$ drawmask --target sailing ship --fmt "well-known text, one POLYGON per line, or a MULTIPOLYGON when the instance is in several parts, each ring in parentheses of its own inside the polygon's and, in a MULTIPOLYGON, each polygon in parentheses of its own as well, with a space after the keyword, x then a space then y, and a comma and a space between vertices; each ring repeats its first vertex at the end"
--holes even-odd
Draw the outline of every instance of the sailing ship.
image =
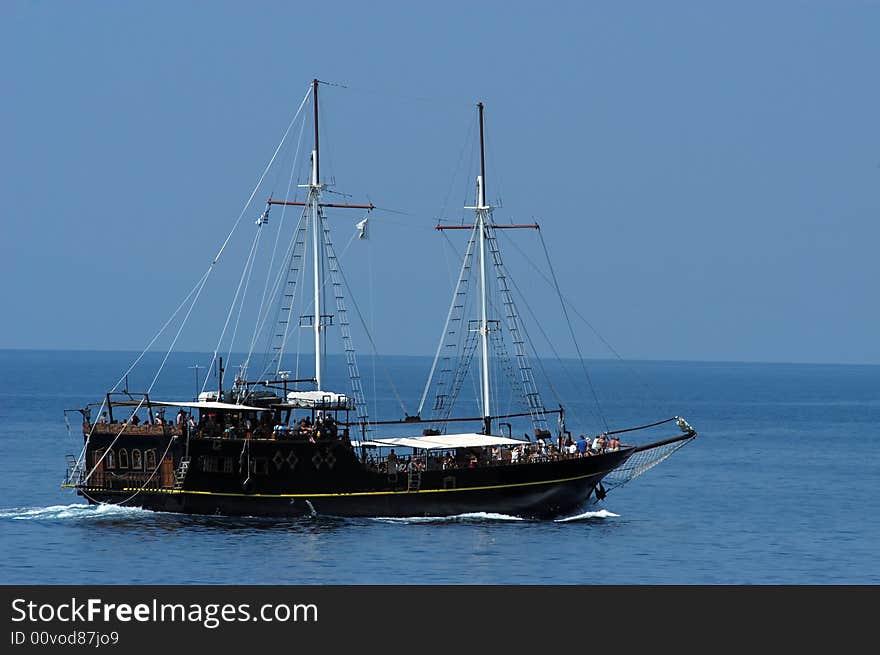
MULTIPOLYGON (((145 393, 130 392, 126 373, 101 401, 76 410, 82 415, 83 448, 78 456, 69 455, 64 485, 92 503, 134 506, 160 511, 215 515, 383 517, 448 516, 481 511, 540 519, 569 515, 603 499, 610 489, 633 480, 695 438, 697 432, 680 416, 636 427, 602 431, 588 441, 567 428, 565 407, 546 408, 535 375, 529 341, 496 236, 501 229, 539 230, 538 224, 499 224, 487 199, 483 104, 478 104, 480 167, 471 223, 436 225, 437 230, 461 230, 470 234, 439 342, 416 413, 382 421, 369 416, 344 295, 348 286, 332 241, 326 210, 376 210, 373 204, 327 202, 328 185, 320 169, 318 80, 311 81, 295 120, 312 99, 314 139, 304 199, 269 199, 256 224, 257 235, 266 228, 272 208, 301 207, 299 220, 275 274, 273 250, 250 350, 230 385, 224 385, 224 364, 218 346, 207 369, 216 371, 217 386, 208 390, 209 376, 193 399, 162 398, 153 392, 159 372, 145 393), (325 339, 334 326, 340 331, 348 380, 342 389, 329 383, 325 339), (290 376, 288 360, 305 348, 291 352, 290 335, 297 331, 313 340, 313 368, 309 377, 290 376), (673 428, 665 438, 640 445, 619 440, 643 428, 673 428), (520 411, 504 410, 497 401, 500 372, 508 373, 510 394, 518 397, 520 411), (477 391, 476 411, 456 413, 464 383, 470 375, 477 391), (261 373, 255 377, 253 351, 260 329, 270 336, 261 373), (514 437, 512 426, 518 420, 532 426, 522 437, 514 437), (297 318, 293 312, 297 300, 307 309, 297 318), (275 304, 275 322, 269 320, 269 299, 275 304), (328 309, 328 289, 336 308, 328 309)), ((253 245, 220 338, 222 342, 237 305, 236 330, 245 304, 241 297, 258 259, 253 245)), ((184 323, 228 242, 228 237, 206 273, 177 310, 188 307, 184 323)), ((365 220, 357 224, 363 237, 365 220)))

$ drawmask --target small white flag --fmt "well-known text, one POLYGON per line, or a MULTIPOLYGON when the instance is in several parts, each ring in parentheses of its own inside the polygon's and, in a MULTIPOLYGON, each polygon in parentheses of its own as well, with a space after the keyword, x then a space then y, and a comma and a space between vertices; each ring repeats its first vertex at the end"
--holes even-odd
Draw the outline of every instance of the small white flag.
POLYGON ((366 217, 355 225, 359 231, 358 238, 361 239, 366 239, 368 235, 367 234, 368 217, 366 217))

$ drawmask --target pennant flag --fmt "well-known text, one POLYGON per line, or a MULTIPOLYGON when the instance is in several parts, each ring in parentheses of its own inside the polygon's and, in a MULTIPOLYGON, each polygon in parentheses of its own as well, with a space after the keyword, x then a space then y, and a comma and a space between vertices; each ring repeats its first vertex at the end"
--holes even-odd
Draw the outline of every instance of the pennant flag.
POLYGON ((368 236, 367 231, 368 221, 368 217, 366 217, 355 225, 359 231, 358 238, 361 239, 366 239, 368 236))

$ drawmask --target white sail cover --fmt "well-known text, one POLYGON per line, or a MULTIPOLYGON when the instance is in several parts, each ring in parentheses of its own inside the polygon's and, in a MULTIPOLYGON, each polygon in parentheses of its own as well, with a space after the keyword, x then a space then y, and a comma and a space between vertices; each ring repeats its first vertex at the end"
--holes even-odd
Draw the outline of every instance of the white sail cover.
POLYGON ((354 400, 344 394, 328 391, 315 390, 317 391, 292 391, 287 394, 287 402, 288 406, 310 409, 354 409, 354 400))
POLYGON ((421 449, 448 449, 502 445, 513 446, 528 443, 528 442, 500 436, 471 433, 452 434, 408 437, 377 439, 360 443, 353 442, 353 445, 372 445, 382 447, 407 447, 421 449))

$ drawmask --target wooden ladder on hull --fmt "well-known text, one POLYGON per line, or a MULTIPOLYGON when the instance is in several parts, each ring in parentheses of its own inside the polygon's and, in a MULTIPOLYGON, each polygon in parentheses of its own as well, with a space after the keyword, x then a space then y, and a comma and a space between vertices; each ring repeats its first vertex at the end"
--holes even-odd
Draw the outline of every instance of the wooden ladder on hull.
POLYGON ((174 473, 174 489, 181 490, 183 486, 188 470, 191 461, 191 457, 183 457, 174 473))

